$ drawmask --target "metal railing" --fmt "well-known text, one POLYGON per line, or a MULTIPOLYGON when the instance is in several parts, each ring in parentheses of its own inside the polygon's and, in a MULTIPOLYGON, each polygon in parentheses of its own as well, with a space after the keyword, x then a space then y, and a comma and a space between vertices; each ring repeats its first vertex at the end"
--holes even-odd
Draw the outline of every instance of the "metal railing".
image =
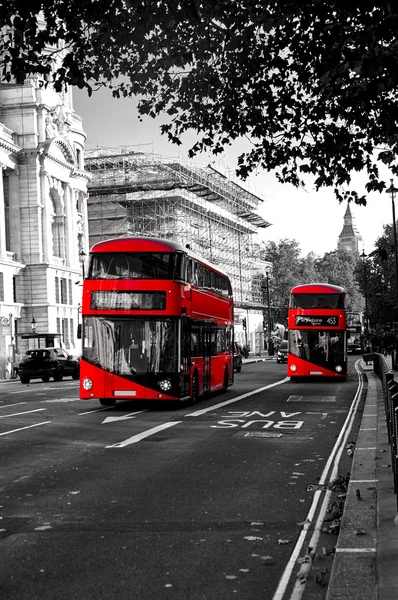
POLYGON ((388 435, 388 439, 391 449, 391 460, 394 482, 394 492, 397 497, 397 509, 398 507, 398 496, 397 492, 398 488, 398 382, 395 381, 393 371, 387 363, 383 355, 378 353, 373 353, 373 359, 374 371, 379 378, 382 385, 385 411, 388 435))

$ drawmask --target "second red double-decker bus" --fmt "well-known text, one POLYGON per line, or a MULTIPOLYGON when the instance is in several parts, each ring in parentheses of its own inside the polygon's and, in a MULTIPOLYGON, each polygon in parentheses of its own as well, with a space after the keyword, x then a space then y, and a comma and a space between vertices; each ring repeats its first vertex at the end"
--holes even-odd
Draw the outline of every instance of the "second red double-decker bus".
POLYGON ((178 243, 161 239, 140 237, 112 239, 97 244, 90 249, 87 273, 83 286, 82 317, 82 355, 80 369, 80 395, 81 399, 98 398, 103 405, 113 405, 117 399, 144 400, 190 400, 194 402, 202 395, 219 390, 226 390, 233 381, 233 299, 229 278, 221 270, 178 243))
POLYGON ((347 373, 346 325, 345 299, 346 291, 341 287, 324 283, 313 283, 294 287, 291 291, 290 296, 288 316, 288 363, 287 367, 290 378, 319 376, 345 378, 347 373))

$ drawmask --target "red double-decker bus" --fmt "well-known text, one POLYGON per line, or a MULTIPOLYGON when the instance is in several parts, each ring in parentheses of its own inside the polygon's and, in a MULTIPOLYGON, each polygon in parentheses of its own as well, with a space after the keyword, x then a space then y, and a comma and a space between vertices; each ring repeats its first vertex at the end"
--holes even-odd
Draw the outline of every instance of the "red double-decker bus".
POLYGON ((233 382, 233 297, 229 277, 218 268, 178 243, 155 238, 114 238, 94 245, 90 250, 87 273, 83 285, 82 316, 82 355, 80 369, 80 399, 98 398, 103 406, 113 405, 117 399, 129 400, 196 401, 205 394, 219 390, 226 390, 233 382))
POLYGON ((288 315, 288 357, 287 372, 291 379, 295 379, 299 377, 337 377, 345 380, 347 372, 346 322, 345 301, 346 291, 341 287, 329 284, 317 283, 295 286, 291 291, 290 296, 288 315))

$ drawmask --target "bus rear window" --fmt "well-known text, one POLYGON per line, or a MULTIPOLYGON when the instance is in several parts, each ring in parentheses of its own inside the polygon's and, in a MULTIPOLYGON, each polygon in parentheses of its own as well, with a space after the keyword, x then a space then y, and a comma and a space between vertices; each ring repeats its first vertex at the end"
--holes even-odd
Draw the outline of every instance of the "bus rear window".
POLYGON ((344 295, 340 294, 292 294, 290 298, 290 308, 313 309, 344 309, 344 295))
POLYGON ((173 253, 138 253, 95 253, 91 255, 88 275, 87 279, 172 279, 173 275, 173 253))

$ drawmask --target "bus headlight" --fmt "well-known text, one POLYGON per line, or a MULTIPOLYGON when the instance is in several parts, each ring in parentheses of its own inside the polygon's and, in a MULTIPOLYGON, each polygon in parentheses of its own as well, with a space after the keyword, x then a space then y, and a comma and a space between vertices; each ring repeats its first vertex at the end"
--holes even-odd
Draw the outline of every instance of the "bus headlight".
POLYGON ((293 365, 290 365, 290 370, 294 372, 297 370, 297 366, 295 364, 291 364, 293 365))
POLYGON ((91 389, 93 384, 92 380, 88 378, 84 378, 82 382, 82 385, 83 389, 87 391, 91 389))
POLYGON ((343 368, 342 370, 342 366, 338 365, 336 366, 336 370, 338 373, 342 372, 343 368))
POLYGON ((159 381, 158 384, 161 390, 164 391, 168 391, 171 389, 172 385, 171 380, 169 379, 166 379, 159 381))

